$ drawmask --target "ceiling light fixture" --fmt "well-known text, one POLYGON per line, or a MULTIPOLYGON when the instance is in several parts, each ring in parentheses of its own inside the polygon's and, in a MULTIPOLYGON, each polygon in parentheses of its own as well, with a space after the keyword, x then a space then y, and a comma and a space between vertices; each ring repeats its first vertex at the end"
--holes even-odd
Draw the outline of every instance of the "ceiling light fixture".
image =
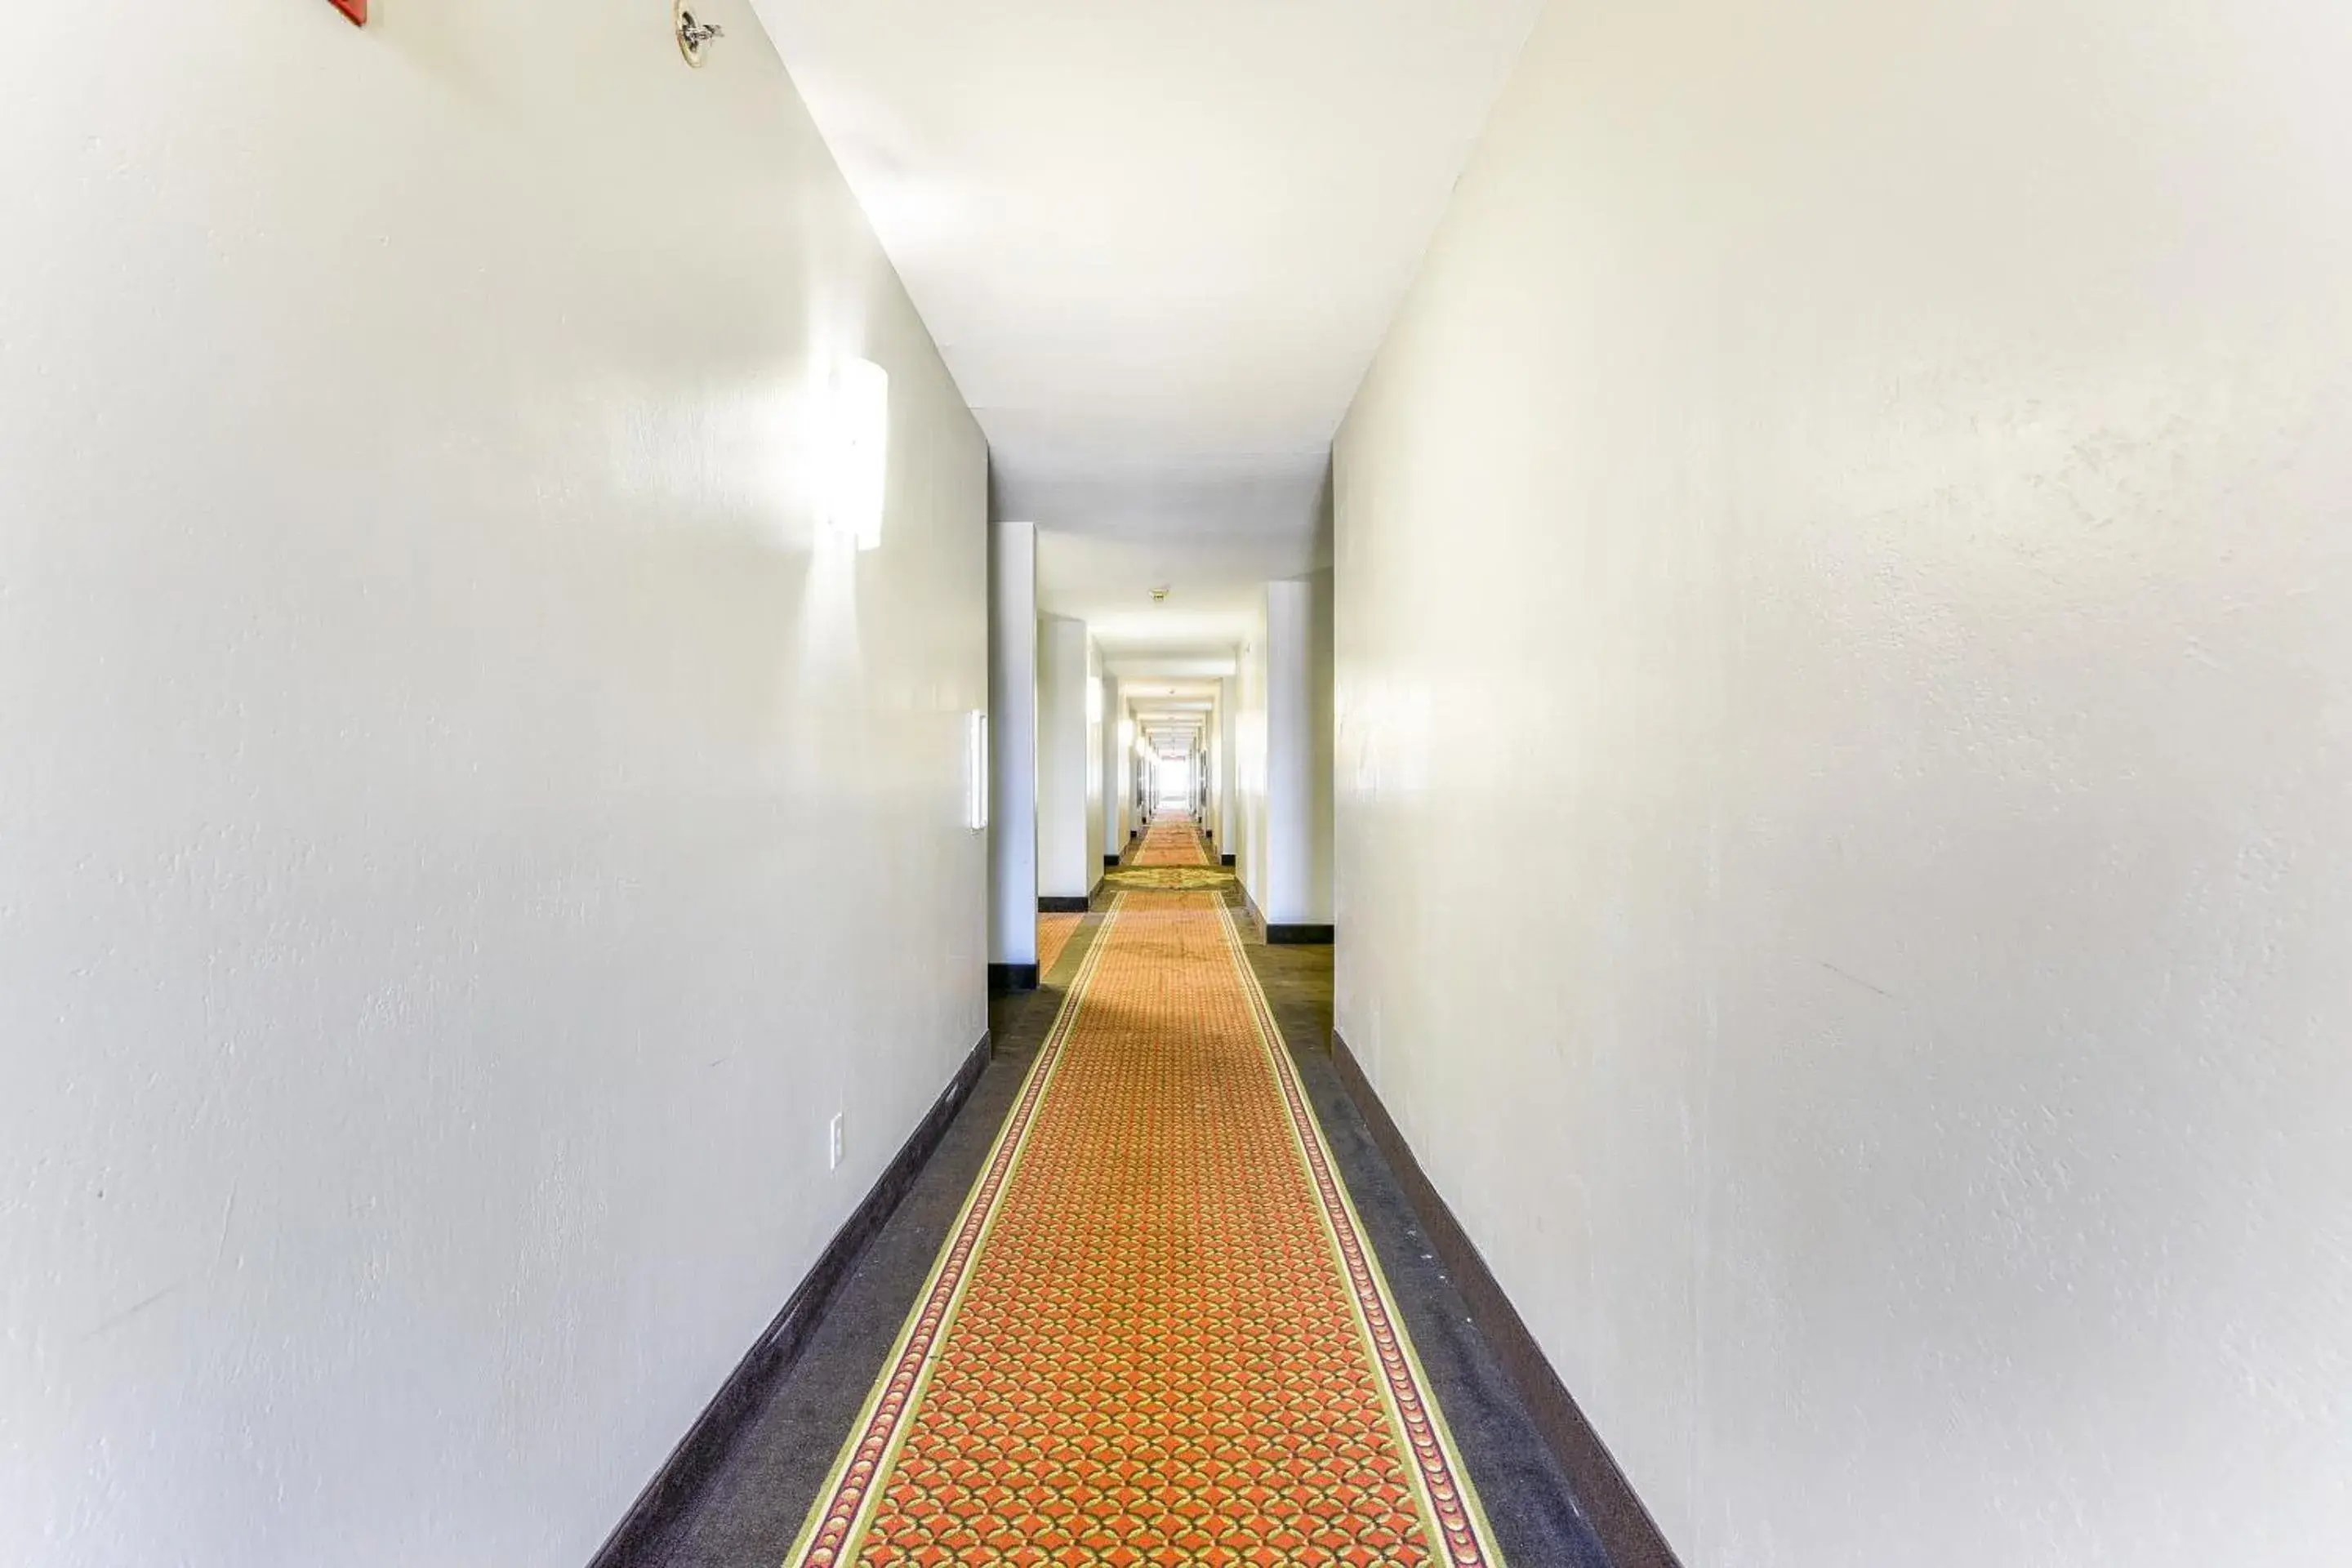
POLYGON ((1171 595, 1171 590, 1169 586, 1160 586, 1152 589, 1150 594, 1154 604, 1165 603, 1171 595))
POLYGON ((710 42, 725 36, 722 26, 700 19, 686 0, 674 0, 674 19, 679 48, 688 64, 698 69, 702 67, 707 47, 710 42))

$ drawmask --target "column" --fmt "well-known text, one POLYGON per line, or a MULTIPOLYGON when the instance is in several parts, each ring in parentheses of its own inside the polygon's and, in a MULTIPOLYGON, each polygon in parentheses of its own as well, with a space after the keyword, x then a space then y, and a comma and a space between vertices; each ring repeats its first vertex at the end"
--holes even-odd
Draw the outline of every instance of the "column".
POLYGON ((1107 672, 1103 679, 1103 717, 1101 744, 1104 798, 1103 837, 1097 847, 1105 866, 1116 864, 1123 852, 1129 831, 1129 792, 1127 761, 1129 742, 1124 723, 1124 700, 1119 679, 1107 672))
POLYGON ((1266 585, 1266 823, 1265 890, 1261 909, 1270 941, 1328 942, 1333 938, 1333 733, 1332 574, 1328 570, 1266 585))
POLYGON ((1094 768, 1088 716, 1088 635, 1085 622, 1049 615, 1038 622, 1036 837, 1038 909, 1057 911, 1082 910, 1100 870, 1088 827, 1088 787, 1094 768))
POLYGON ((991 984, 1028 989, 1037 984, 1036 684, 1037 644, 1034 523, 1001 521, 991 526, 989 647, 991 763, 989 953, 991 984))
POLYGON ((1237 863, 1241 828, 1241 805, 1236 788, 1237 732, 1236 728, 1237 682, 1234 677, 1220 678, 1212 721, 1215 741, 1213 752, 1216 845, 1222 860, 1228 865, 1237 863))

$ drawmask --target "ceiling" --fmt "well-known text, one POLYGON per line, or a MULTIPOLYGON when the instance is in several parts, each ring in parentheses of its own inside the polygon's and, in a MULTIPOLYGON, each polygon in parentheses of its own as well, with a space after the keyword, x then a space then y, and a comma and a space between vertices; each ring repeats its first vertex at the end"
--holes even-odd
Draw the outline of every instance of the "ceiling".
POLYGON ((752 1, 991 440, 998 515, 1038 523, 1043 607, 1086 618, 1113 651, 1173 653, 1234 644, 1247 626, 1256 584, 1328 564, 1327 447, 1406 287, 1541 0, 764 0, 752 1), (1150 606, 1152 586, 1172 589, 1165 606, 1150 606))
POLYGON ((1192 746, 1204 747, 1216 708, 1218 686, 1214 679, 1170 679, 1149 676, 1121 682, 1119 692, 1122 705, 1134 719, 1138 732, 1163 752, 1181 752, 1192 746))

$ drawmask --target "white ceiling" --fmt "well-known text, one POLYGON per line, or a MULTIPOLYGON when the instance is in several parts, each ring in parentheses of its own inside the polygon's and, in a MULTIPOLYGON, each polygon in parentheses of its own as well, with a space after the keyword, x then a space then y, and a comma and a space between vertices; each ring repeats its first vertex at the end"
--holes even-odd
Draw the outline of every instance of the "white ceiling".
POLYGON ((1214 715, 1219 693, 1215 679, 1169 679, 1156 675, 1121 680, 1119 693, 1123 713, 1133 718, 1139 732, 1162 750, 1183 751, 1185 738, 1202 743, 1214 715))
POLYGON ((1000 515, 1038 522, 1043 607, 1087 618, 1108 647, 1142 652, 1232 644, 1246 623, 1255 584, 1328 563, 1322 479, 1328 445, 1434 229, 1457 174, 1543 0, 753 0, 757 9, 991 439, 1000 515), (1168 605, 1150 611, 1149 588, 1172 587, 1168 605))

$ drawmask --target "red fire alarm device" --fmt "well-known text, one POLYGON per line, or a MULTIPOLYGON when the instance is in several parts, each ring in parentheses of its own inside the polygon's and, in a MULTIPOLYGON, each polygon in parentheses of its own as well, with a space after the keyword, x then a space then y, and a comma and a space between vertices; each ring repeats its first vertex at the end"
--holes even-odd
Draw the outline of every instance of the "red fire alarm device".
POLYGON ((368 20, 368 0, 332 0, 333 4, 356 26, 365 26, 368 20))

